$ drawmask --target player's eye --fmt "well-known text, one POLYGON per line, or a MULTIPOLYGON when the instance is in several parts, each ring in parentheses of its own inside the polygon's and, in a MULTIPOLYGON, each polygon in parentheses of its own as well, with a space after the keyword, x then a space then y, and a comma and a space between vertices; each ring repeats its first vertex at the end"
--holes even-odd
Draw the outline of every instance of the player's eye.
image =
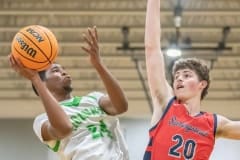
POLYGON ((185 74, 184 76, 185 78, 189 78, 191 76, 189 74, 185 74))
POLYGON ((178 79, 179 75, 176 75, 174 78, 175 80, 178 79))
POLYGON ((51 71, 53 72, 59 72, 59 69, 55 69, 53 70, 51 71))

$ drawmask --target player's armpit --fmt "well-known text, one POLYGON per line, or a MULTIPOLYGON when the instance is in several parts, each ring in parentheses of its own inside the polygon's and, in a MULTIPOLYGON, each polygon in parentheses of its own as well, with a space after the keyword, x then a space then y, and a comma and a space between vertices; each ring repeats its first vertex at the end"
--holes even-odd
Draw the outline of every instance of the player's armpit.
POLYGON ((44 141, 48 141, 53 140, 57 137, 55 137, 50 133, 49 129, 48 129, 50 124, 49 121, 47 121, 43 123, 41 130, 41 134, 44 141))
POLYGON ((49 122, 50 121, 47 121, 43 123, 41 130, 42 137, 44 141, 57 140, 63 139, 64 138, 70 134, 72 132, 68 131, 60 131, 56 129, 53 128, 49 122))

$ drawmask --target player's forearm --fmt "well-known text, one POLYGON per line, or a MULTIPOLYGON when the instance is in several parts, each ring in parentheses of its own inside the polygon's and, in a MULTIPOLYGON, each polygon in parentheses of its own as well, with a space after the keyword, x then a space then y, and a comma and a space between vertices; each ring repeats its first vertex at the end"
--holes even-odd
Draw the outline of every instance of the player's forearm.
POLYGON ((110 97, 112 104, 117 112, 117 114, 119 114, 125 112, 128 108, 128 102, 123 90, 116 79, 109 71, 105 66, 104 64, 100 63, 96 65, 95 66, 95 67, 102 80, 107 91, 109 97, 110 97))
POLYGON ((61 107, 60 106, 57 101, 52 95, 41 80, 40 78, 35 78, 32 82, 36 89, 41 99, 49 121, 52 127, 56 129, 59 132, 63 133, 67 132, 72 129, 72 125, 68 117, 61 107))
POLYGON ((161 51, 160 36, 161 29, 160 28, 160 0, 148 0, 147 5, 145 33, 145 49, 146 65, 148 81, 149 86, 154 106, 154 108, 158 108, 159 110, 159 106, 166 106, 169 100, 169 97, 172 97, 172 90, 168 83, 166 79, 165 72, 164 56, 163 55, 161 51))
POLYGON ((160 87, 158 83, 163 83, 164 76, 164 67, 163 56, 161 52, 160 51, 160 0, 148 0, 147 3, 146 19, 145 34, 145 47, 146 61, 146 65, 149 82, 150 89, 152 93, 152 95, 157 95, 158 90, 154 92, 154 89, 158 89, 160 87), (163 74, 162 75, 158 75, 161 74, 163 74), (160 73, 158 74, 155 73, 160 73))
POLYGON ((147 5, 146 17, 145 28, 145 47, 155 48, 159 50, 160 50, 160 0, 148 0, 147 5))

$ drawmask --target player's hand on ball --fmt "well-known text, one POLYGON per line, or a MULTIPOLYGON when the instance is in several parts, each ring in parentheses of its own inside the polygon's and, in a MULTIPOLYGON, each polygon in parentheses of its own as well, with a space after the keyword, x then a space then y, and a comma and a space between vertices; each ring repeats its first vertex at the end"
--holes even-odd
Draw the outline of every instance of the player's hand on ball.
POLYGON ((16 60, 12 54, 11 53, 8 57, 10 66, 20 75, 32 81, 37 75, 38 77, 38 72, 35 70, 29 69, 23 66, 23 65, 19 59, 17 58, 16 60))
POLYGON ((84 43, 85 41, 87 44, 87 46, 82 46, 82 48, 85 52, 89 54, 91 63, 94 65, 100 63, 101 63, 101 59, 99 51, 98 38, 98 36, 96 26, 92 27, 94 28, 88 28, 87 36, 86 34, 83 34, 84 43))

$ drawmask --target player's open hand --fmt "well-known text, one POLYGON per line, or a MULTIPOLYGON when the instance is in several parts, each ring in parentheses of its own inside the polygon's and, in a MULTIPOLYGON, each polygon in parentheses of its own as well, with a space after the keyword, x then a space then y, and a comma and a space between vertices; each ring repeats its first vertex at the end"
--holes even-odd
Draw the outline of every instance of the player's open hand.
POLYGON ((34 77, 38 76, 38 72, 34 70, 29 69, 23 66, 23 65, 19 59, 18 58, 14 58, 14 57, 11 53, 8 57, 9 63, 11 67, 12 68, 20 75, 30 80, 33 80, 34 78, 34 77))
POLYGON ((88 30, 87 34, 83 34, 84 43, 85 41, 87 44, 87 46, 82 46, 82 48, 85 52, 89 54, 91 63, 94 65, 100 63, 101 63, 100 53, 99 53, 98 36, 96 26, 92 27, 94 28, 88 28, 88 30))

